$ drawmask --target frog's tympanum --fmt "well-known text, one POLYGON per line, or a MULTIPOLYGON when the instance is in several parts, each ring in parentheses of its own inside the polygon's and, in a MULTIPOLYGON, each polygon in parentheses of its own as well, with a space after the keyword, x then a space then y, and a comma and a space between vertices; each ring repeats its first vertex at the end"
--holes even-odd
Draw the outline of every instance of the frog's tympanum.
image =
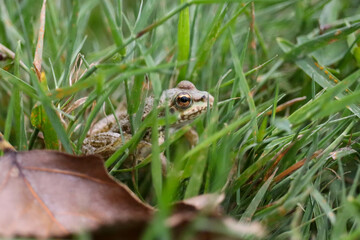
MULTIPOLYGON (((178 120, 170 126, 173 131, 185 125, 190 123, 202 113, 206 111, 208 106, 212 107, 214 99, 208 92, 197 90, 193 83, 187 81, 182 81, 174 88, 163 91, 160 100, 159 106, 164 106, 164 104, 168 104, 170 113, 178 113, 178 120)), ((84 140, 82 150, 83 154, 97 154, 101 156, 105 159, 109 158, 113 153, 123 145, 122 138, 120 132, 119 125, 116 121, 114 115, 109 115, 95 124, 89 132, 88 137, 84 140)), ((139 161, 148 156, 151 152, 151 142, 150 131, 148 131, 138 145, 134 155, 136 160, 139 161)), ((116 112, 123 134, 124 140, 127 141, 132 137, 131 132, 129 117, 125 112, 116 112)), ((146 99, 143 116, 144 119, 153 108, 154 99, 150 97, 146 99)), ((159 145, 164 141, 163 135, 160 131, 159 138, 159 145)), ((193 140, 189 142, 197 142, 193 140)), ((192 135, 196 138, 198 136, 192 135)))

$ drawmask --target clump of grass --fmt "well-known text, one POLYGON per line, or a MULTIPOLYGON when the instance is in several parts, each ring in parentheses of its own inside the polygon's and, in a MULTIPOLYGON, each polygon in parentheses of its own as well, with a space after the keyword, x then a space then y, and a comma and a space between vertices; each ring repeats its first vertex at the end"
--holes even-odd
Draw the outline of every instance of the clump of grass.
POLYGON ((39 133, 46 137, 47 130, 36 128, 30 124, 34 105, 42 106, 40 113, 46 115, 56 138, 61 142, 62 150, 78 154, 87 132, 104 107, 106 113, 113 113, 120 102, 126 101, 134 133, 133 138, 105 162, 111 174, 126 182, 141 198, 160 208, 159 215, 146 235, 150 239, 156 236, 168 236, 169 232, 163 223, 172 202, 205 193, 225 193, 224 209, 226 213, 242 221, 260 221, 268 230, 268 238, 285 239, 323 239, 358 239, 360 219, 358 190, 360 173, 359 168, 359 107, 360 23, 359 6, 356 0, 282 1, 257 1, 246 3, 241 1, 199 0, 173 2, 167 1, 47 1, 42 66, 47 85, 41 87, 32 68, 42 1, 0 1, 0 58, 0 130, 18 150, 42 148, 39 133), (140 111, 146 95, 159 97, 163 89, 171 87, 184 78, 195 83, 199 89, 206 90, 216 97, 214 108, 192 124, 200 136, 199 144, 191 150, 181 136, 188 130, 188 126, 166 139, 164 144, 159 146, 154 136, 152 155, 137 166, 133 177, 128 178, 130 169, 121 168, 121 163, 137 144, 145 128, 165 124, 170 119, 158 119, 155 115, 142 123, 140 111), (173 167, 166 176, 162 177, 159 153, 164 150, 173 167), (64 113, 66 107, 83 97, 88 97, 71 113, 64 113), (151 168, 147 176, 138 177, 136 172, 150 164, 151 168), (151 84, 151 90, 143 88, 147 78, 151 84))

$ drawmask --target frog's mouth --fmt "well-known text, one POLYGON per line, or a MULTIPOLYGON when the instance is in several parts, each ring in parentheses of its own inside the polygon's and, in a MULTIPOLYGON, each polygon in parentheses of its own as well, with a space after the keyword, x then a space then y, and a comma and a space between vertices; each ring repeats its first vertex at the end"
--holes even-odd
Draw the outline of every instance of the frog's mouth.
POLYGON ((176 109, 179 114, 179 118, 177 122, 175 123, 173 127, 178 128, 190 123, 196 118, 202 114, 202 113, 206 112, 208 108, 212 109, 213 104, 213 100, 212 95, 208 102, 207 103, 207 99, 199 101, 194 101, 191 107, 190 107, 186 109, 176 109))

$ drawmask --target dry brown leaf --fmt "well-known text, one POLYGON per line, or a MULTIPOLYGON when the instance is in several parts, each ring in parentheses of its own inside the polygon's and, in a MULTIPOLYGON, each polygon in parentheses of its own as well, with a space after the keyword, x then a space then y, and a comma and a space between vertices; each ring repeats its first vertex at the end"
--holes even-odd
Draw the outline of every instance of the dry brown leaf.
POLYGON ((184 232, 191 230, 193 231, 191 239, 202 240, 200 239, 213 240, 218 240, 222 239, 226 240, 235 239, 242 239, 245 237, 262 238, 267 234, 264 228, 260 223, 254 222, 239 222, 229 217, 225 217, 222 213, 220 206, 225 197, 224 194, 205 194, 178 202, 174 206, 173 214, 168 218, 166 223, 172 230, 174 239, 182 239, 184 232), (199 218, 200 215, 203 218, 199 218))
POLYGON ((201 195, 186 199, 180 202, 176 203, 175 207, 178 211, 183 208, 189 207, 193 207, 195 209, 193 210, 201 211, 206 210, 209 212, 214 212, 225 198, 225 194, 203 194, 205 195, 201 195))
POLYGON ((81 230, 93 230, 101 226, 115 223, 128 225, 130 223, 145 223, 150 220, 154 212, 152 208, 144 204, 125 186, 114 181, 106 172, 101 159, 95 156, 78 157, 54 151, 42 151, 36 150, 28 152, 11 152, 0 158, 0 235, 5 237, 18 236, 32 236, 44 238, 58 236, 65 236, 81 230))
MULTIPOLYGON (((35 150, 27 152, 7 152, 5 156, 0 158, 0 237, 11 237, 15 236, 44 238, 55 237, 65 237, 83 230, 91 233, 92 239, 119 239, 123 237, 127 239, 139 239, 155 214, 155 209, 143 203, 124 185, 116 182, 107 173, 101 159, 93 155, 80 157, 54 151, 35 150)), ((211 194, 206 194, 175 203, 172 215, 168 217, 166 224, 170 228, 174 239, 180 239, 190 231, 193 239, 241 239, 245 236, 262 237, 266 233, 259 223, 239 223, 234 220, 223 216, 220 205, 225 195, 211 194)))
POLYGON ((168 226, 173 227, 180 224, 182 221, 194 218, 196 216, 200 213, 210 215, 216 216, 214 215, 219 216, 221 211, 219 207, 221 203, 224 199, 224 194, 218 195, 220 194, 204 194, 180 201, 174 204, 171 216, 167 220, 168 226))
POLYGON ((220 212, 219 207, 220 203, 224 200, 224 195, 212 194, 205 194, 191 198, 175 203, 172 210, 172 215, 168 218, 166 222, 167 226, 173 228, 184 225, 184 223, 188 223, 195 219, 197 215, 201 212, 203 214, 214 216, 220 216, 220 212))

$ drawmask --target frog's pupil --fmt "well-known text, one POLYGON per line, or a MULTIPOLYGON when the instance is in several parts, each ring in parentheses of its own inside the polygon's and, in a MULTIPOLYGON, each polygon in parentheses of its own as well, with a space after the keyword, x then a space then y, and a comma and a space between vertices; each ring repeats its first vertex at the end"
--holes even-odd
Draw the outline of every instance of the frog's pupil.
POLYGON ((182 96, 180 99, 180 101, 184 103, 189 101, 189 98, 185 96, 182 96))

